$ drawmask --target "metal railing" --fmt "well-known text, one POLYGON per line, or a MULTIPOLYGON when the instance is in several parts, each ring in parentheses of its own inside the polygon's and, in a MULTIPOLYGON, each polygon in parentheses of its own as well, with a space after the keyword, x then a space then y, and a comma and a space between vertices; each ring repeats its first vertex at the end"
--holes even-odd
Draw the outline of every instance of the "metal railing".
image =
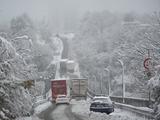
MULTIPOLYGON (((149 107, 153 105, 154 104, 154 100, 149 101, 148 99, 142 98, 137 98, 129 97, 125 97, 124 100, 124 104, 127 104, 140 107, 149 107)), ((119 96, 110 96, 111 100, 119 103, 123 103, 123 98, 119 96)))

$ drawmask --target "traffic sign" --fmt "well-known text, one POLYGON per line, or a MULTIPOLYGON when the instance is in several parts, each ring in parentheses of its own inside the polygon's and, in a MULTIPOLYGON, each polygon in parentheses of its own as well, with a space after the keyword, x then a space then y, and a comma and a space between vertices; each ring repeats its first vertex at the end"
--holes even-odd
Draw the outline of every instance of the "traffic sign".
POLYGON ((145 69, 149 70, 149 66, 151 58, 146 58, 143 63, 145 69))

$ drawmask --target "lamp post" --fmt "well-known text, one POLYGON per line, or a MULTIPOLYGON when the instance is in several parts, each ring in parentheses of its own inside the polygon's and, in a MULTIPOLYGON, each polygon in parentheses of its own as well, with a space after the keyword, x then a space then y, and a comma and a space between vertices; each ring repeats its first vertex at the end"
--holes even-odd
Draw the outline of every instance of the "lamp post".
POLYGON ((102 95, 102 74, 100 74, 100 91, 102 95))
POLYGON ((122 60, 118 60, 119 64, 120 63, 122 67, 122 94, 123 104, 125 101, 124 102, 125 93, 125 89, 124 76, 124 64, 122 60))
POLYGON ((94 77, 94 84, 93 87, 94 85, 93 89, 95 90, 93 90, 95 94, 96 90, 96 76, 92 76, 94 77))
POLYGON ((110 70, 107 68, 103 69, 108 72, 108 96, 110 96, 111 87, 110 86, 110 70))

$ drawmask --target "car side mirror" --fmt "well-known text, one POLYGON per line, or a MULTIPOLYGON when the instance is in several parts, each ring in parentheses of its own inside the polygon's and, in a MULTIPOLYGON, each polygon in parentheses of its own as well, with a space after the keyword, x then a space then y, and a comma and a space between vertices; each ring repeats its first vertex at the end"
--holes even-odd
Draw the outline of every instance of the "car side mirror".
POLYGON ((113 105, 115 105, 115 102, 112 102, 113 105))

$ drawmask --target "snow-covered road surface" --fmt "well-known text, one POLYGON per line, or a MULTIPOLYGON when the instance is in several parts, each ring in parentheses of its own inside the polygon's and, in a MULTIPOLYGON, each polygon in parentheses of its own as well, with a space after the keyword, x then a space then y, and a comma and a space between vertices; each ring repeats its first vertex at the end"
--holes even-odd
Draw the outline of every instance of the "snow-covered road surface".
POLYGON ((53 105, 48 109, 40 114, 39 117, 43 120, 84 120, 80 118, 82 117, 78 115, 74 115, 71 111, 71 109, 72 105, 60 104, 62 105, 56 105, 58 106, 53 105))
POLYGON ((68 106, 66 105, 58 105, 56 109, 51 113, 52 118, 54 119, 52 120, 70 120, 67 115, 65 111, 66 111, 68 106))

